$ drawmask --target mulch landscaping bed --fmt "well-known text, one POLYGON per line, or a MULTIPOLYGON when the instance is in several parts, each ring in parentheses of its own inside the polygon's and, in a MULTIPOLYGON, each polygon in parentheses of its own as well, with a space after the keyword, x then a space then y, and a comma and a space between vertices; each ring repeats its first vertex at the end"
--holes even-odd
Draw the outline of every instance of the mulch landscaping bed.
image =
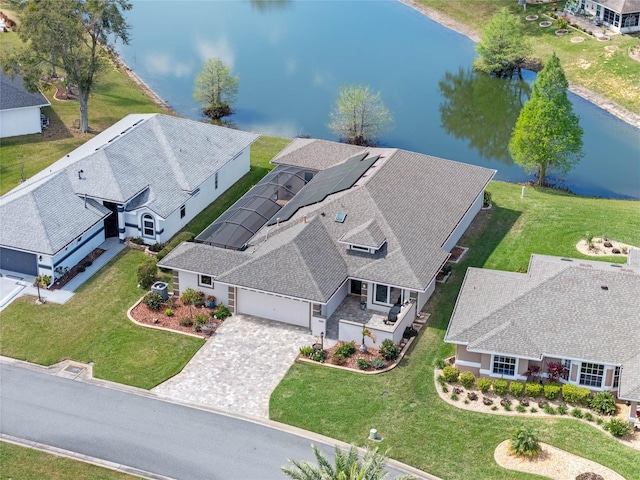
POLYGON ((204 307, 192 307, 190 312, 189 307, 184 305, 180 299, 174 299, 171 306, 168 302, 163 303, 160 311, 153 311, 148 306, 141 302, 130 311, 131 315, 137 322, 150 325, 169 329, 185 333, 205 335, 200 332, 195 331, 194 326, 184 326, 180 324, 181 320, 188 318, 194 318, 196 314, 205 314, 209 319, 205 325, 212 328, 211 333, 214 333, 223 321, 210 316, 211 309, 204 307), (173 316, 167 316, 163 313, 169 308, 174 312, 173 316))
POLYGON ((76 276, 80 273, 84 272, 88 266, 90 266, 99 256, 103 254, 106 250, 100 248, 96 248, 91 252, 76 265, 72 268, 66 273, 61 276, 48 290, 55 290, 63 288, 67 284, 76 276))

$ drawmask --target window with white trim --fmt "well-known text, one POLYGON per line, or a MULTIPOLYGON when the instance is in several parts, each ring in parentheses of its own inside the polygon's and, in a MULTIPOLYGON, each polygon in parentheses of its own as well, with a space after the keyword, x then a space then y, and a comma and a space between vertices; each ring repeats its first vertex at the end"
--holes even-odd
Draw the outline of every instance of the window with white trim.
POLYGON ((370 253, 370 249, 366 247, 363 247, 351 244, 350 247, 351 250, 370 253))
POLYGON ((153 217, 149 214, 145 214, 142 218, 142 223, 143 231, 142 229, 143 236, 147 237, 151 237, 155 238, 155 221, 153 217))
POLYGON ((180 209, 180 218, 184 218, 186 215, 186 206, 184 205, 182 205, 180 209))
POLYGON ((381 284, 375 284, 374 295, 375 295, 374 299, 375 303, 387 305, 393 305, 397 303, 402 303, 402 297, 403 291, 399 288, 381 284))
POLYGON ((214 286, 213 277, 206 275, 199 275, 199 280, 198 282, 200 286, 208 287, 209 288, 213 288, 214 286))
POLYGON ((214 185, 215 189, 218 189, 218 183, 219 177, 218 172, 216 172, 214 178, 214 185))
POLYGON ((590 363, 582 363, 580 373, 579 384, 584 386, 601 388, 604 375, 604 365, 600 364, 590 363))
POLYGON ((493 358, 492 373, 498 375, 511 376, 515 376, 516 362, 517 361, 515 357, 509 357, 505 356, 495 355, 493 358))

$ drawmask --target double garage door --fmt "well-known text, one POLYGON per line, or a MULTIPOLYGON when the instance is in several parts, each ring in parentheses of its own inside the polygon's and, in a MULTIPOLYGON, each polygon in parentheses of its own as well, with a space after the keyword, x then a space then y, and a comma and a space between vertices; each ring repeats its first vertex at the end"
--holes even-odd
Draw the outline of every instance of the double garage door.
POLYGON ((38 275, 37 260, 36 254, 5 248, 0 248, 0 269, 36 276, 38 275))
POLYGON ((238 288, 236 301, 238 313, 250 315, 299 326, 307 328, 310 328, 310 308, 308 303, 278 296, 238 288))

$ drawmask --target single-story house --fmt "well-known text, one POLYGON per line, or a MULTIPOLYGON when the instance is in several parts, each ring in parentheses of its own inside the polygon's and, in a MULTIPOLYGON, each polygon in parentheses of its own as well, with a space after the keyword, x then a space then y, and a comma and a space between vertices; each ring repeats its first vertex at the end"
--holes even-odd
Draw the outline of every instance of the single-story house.
POLYGON ((586 387, 593 391, 609 391, 630 402, 630 421, 634 421, 640 396, 640 261, 633 250, 626 265, 532 254, 527 274, 476 268, 468 268, 444 341, 456 345, 455 364, 462 370, 472 371, 476 375, 513 380, 526 380, 535 370, 546 378, 549 364, 561 365, 560 382, 586 387))
MULTIPOLYGON (((411 314, 401 315, 410 324, 435 289, 435 280, 454 247, 482 206, 485 187, 495 174, 493 170, 412 152, 388 148, 366 148, 315 139, 296 139, 272 161, 278 166, 191 243, 183 243, 159 262, 159 266, 173 270, 174 294, 180 295, 189 286, 215 297, 235 313, 248 314, 308 328, 314 335, 331 337, 331 317, 344 302, 351 300, 363 310, 384 317, 395 304, 411 314)), ((340 321, 339 339, 349 340, 361 334, 361 324, 340 321)), ((403 332, 379 321, 378 344, 388 335, 398 342, 403 332)), ((398 319, 396 325, 406 326, 398 319)))
POLYGON ((58 161, 21 184, 0 198, 0 217, 2 221, 0 232, 0 269, 31 275, 48 275, 57 278, 108 238, 117 237, 123 243, 127 237, 140 237, 148 244, 167 241, 223 192, 249 171, 249 147, 259 136, 255 134, 160 114, 139 114, 126 117, 58 161))
POLYGON ((49 102, 41 92, 30 92, 25 88, 22 75, 16 75, 11 78, 7 76, 0 69, 0 138, 3 138, 15 136, 42 132, 41 107, 50 106, 49 102))
POLYGON ((640 0, 573 0, 567 4, 567 8, 574 13, 590 15, 612 30, 619 33, 630 33, 640 31, 640 0))

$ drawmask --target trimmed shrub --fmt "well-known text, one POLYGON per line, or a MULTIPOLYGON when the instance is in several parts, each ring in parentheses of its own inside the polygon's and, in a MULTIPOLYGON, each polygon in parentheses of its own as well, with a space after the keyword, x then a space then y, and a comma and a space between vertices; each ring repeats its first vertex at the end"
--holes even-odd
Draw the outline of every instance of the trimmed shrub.
POLYGON ((450 366, 446 366, 443 370, 443 375, 446 381, 450 383, 453 383, 458 381, 459 377, 459 371, 456 367, 450 366))
POLYGON ((334 353, 334 354, 331 358, 331 363, 337 365, 344 365, 344 363, 346 363, 347 358, 343 355, 342 354, 334 353))
POLYGON ((224 304, 220 303, 219 304, 218 303, 214 312, 215 317, 221 320, 223 320, 227 318, 232 315, 230 311, 224 304))
POLYGON ((614 416, 609 422, 604 425, 604 429, 610 432, 614 436, 618 437, 622 437, 630 433, 633 429, 631 423, 623 419, 618 418, 614 416))
POLYGON ((314 350, 310 356, 309 358, 314 361, 321 363, 325 363, 324 362, 326 358, 326 351, 322 350, 314 350))
POLYGON ((364 370, 366 370, 369 366, 370 365, 368 360, 364 358, 361 357, 356 359, 356 363, 359 369, 364 370))
POLYGON ((390 361, 396 359, 399 355, 400 351, 400 347, 391 340, 386 338, 382 343, 379 350, 380 355, 386 360, 390 361))
POLYGON ((172 317, 174 315, 174 311, 172 309, 168 308, 167 308, 164 313, 166 317, 172 317))
POLYGON ((522 396, 524 392, 524 388, 525 388, 523 383, 518 381, 511 381, 509 385, 509 393, 515 397, 518 397, 522 396))
POLYGON ((557 384, 552 382, 545 385, 544 386, 544 395, 547 400, 553 400, 557 399, 560 393, 561 389, 560 385, 557 384))
POLYGON ((530 397, 538 397, 542 395, 543 391, 543 387, 541 384, 534 382, 527 382, 525 386, 525 394, 530 397))
POLYGON ((576 418, 583 418, 583 413, 581 409, 576 407, 572 409, 571 414, 573 416, 576 418))
POLYGON ((192 241, 195 237, 194 233, 188 232, 181 232, 175 236, 160 250, 156 256, 157 260, 160 260, 166 256, 170 251, 183 242, 188 242, 192 241))
POLYGON ((488 378, 479 378, 477 381, 477 386, 479 390, 483 393, 487 393, 491 387, 492 385, 492 380, 488 378))
POLYGON ((465 388, 470 389, 474 385, 475 381, 475 376, 472 372, 468 371, 467 371, 460 373, 459 380, 460 382, 465 388))
POLYGON ((160 293, 156 292, 148 292, 144 297, 142 301, 146 305, 153 311, 159 311, 162 305, 162 297, 160 293))
POLYGON ((540 450, 539 438, 537 432, 529 427, 520 427, 513 433, 510 444, 510 448, 511 452, 518 456, 531 457, 537 456, 540 450))
POLYGON ((589 404, 589 407, 596 412, 602 414, 607 415, 611 415, 615 414, 616 408, 615 403, 615 399, 611 393, 607 392, 599 392, 594 394, 589 404))
POLYGON ((133 243, 137 245, 144 245, 144 239, 143 239, 140 237, 131 237, 130 240, 133 243))
POLYGON ((571 403, 579 403, 584 405, 588 403, 589 398, 591 394, 588 388, 583 387, 579 387, 575 385, 569 384, 564 384, 562 387, 562 396, 565 401, 571 403))
POLYGON ((335 351, 334 355, 339 355, 345 358, 345 359, 349 358, 354 354, 355 354, 357 350, 354 341, 350 341, 352 342, 345 343, 339 346, 335 351))
POLYGON ((380 358, 375 358, 370 361, 371 366, 376 369, 381 369, 385 367, 386 365, 386 361, 380 358))
POLYGON ((157 253, 161 251, 166 245, 165 243, 160 243, 156 242, 148 247, 151 252, 157 253))
POLYGON ((157 270, 157 266, 155 261, 147 261, 138 267, 137 276, 138 282, 141 288, 146 289, 150 288, 152 284, 156 281, 157 270))
POLYGON ((508 384, 507 380, 501 379, 497 379, 493 381, 493 388, 496 394, 503 395, 507 393, 508 389, 508 384))

